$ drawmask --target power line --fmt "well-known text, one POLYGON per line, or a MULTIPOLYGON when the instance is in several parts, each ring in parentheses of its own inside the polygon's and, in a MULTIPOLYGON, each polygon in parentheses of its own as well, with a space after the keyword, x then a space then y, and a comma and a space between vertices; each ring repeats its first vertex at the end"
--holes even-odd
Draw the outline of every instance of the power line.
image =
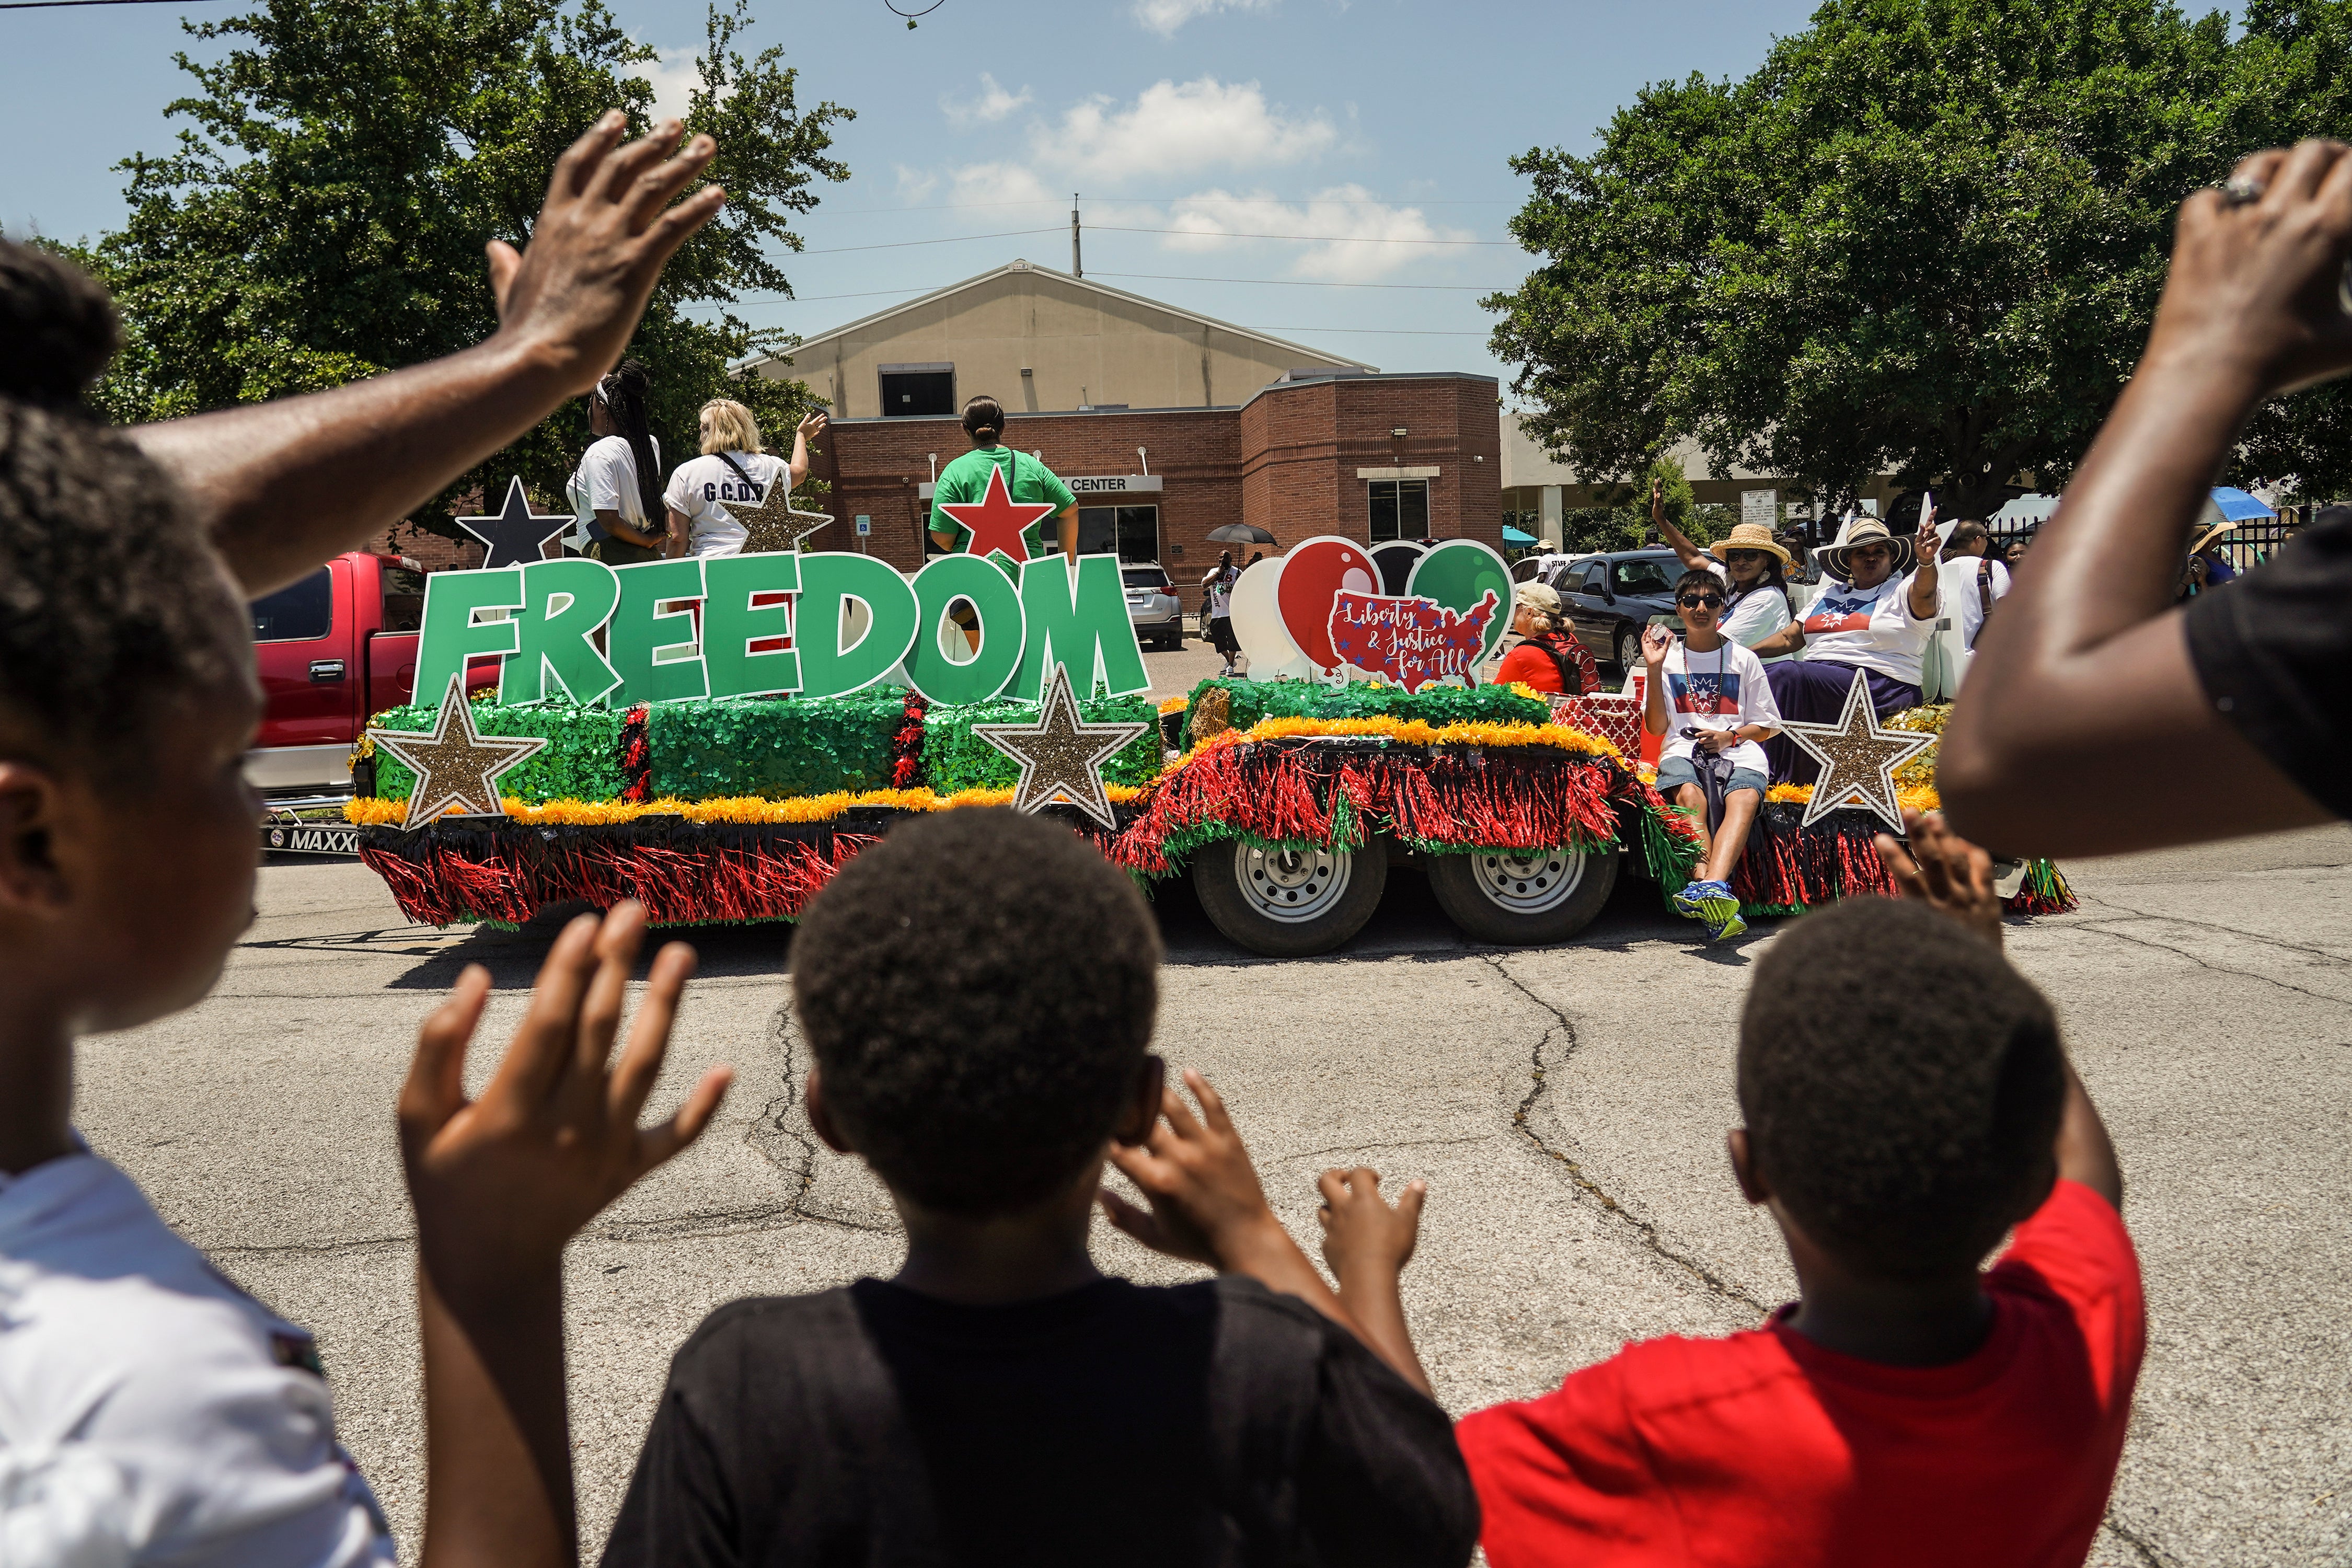
POLYGON ((184 3, 184 0, 5 0, 0 5, 0 10, 124 4, 155 4, 184 3))
POLYGON ((1515 240, 1433 239, 1409 239, 1383 237, 1325 236, 1320 237, 1224 231, 1188 230, 1094 225, 1096 231, 1181 236, 1192 238, 1244 238, 1325 243, 1366 243, 1494 247, 1511 247, 1519 244, 1515 240))
MULTIPOLYGON (((1273 205, 1288 206, 1339 205, 1403 206, 1523 205, 1517 198, 1496 198, 1391 201, 1385 198, 1347 198, 1318 196, 1295 198, 1206 196, 1198 195, 1185 197, 1086 197, 1093 205, 1273 205)), ((835 209, 835 216, 865 216, 894 213, 997 208, 1030 205, 1061 206, 1059 196, 1000 201, 929 204, 857 209, 835 209)))
POLYGON ((1045 234, 1054 234, 1063 232, 1058 226, 1054 227, 945 237, 799 251, 796 255, 822 255, 904 247, 1045 234))
POLYGON ((1510 286, 1420 285, 1303 279, 1275 279, 1205 277, 1187 275, 1164 275, 1099 271, 1089 276, 1255 285, 1487 292, 1510 286))
POLYGON ((1366 329, 1324 326, 1275 326, 1255 329, 1267 332, 1323 333, 1338 333, 1360 335, 1427 335, 1487 337, 1488 333, 1484 331, 1381 329, 1366 329))

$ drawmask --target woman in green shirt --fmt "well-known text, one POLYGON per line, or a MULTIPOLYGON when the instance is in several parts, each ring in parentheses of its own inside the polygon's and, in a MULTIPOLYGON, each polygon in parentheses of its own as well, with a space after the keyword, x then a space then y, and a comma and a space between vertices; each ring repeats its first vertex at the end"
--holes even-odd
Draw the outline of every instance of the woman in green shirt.
POLYGON ((1057 514, 1058 549, 1074 563, 1076 552, 1077 527, 1075 494, 1043 462, 1001 443, 1005 416, 997 400, 983 395, 968 400, 961 422, 974 448, 953 460, 939 474, 929 527, 932 538, 943 551, 989 554, 1000 551, 1016 561, 1040 558, 1046 551, 1042 531, 1045 518, 1057 514), (1002 475, 1010 503, 992 507, 990 499, 993 479, 1002 475))

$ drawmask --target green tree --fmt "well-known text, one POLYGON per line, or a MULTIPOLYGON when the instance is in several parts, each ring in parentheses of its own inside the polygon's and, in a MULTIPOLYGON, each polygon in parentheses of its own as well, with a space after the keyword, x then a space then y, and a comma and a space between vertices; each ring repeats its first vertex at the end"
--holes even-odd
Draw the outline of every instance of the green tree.
MULTIPOLYGON (((194 38, 247 40, 214 64, 176 57, 199 90, 168 110, 191 121, 173 155, 128 159, 130 219, 82 255, 114 291, 126 322, 126 350, 97 395, 117 419, 143 421, 319 389, 451 353, 484 339, 497 323, 482 249, 491 237, 525 242, 556 157, 597 115, 618 105, 640 132, 650 122, 651 88, 634 73, 656 54, 626 36, 600 0, 268 0, 264 10, 186 29, 194 38)), ((828 101, 800 110, 795 74, 774 46, 748 59, 739 47, 749 1, 712 3, 686 123, 720 142, 709 176, 727 186, 727 207, 671 259, 629 351, 653 372, 655 427, 671 458, 691 452, 699 403, 737 390, 730 363, 790 341, 753 331, 728 309, 741 290, 791 291, 776 252, 802 248, 787 222, 815 205, 814 179, 845 180, 847 169, 828 156, 832 126, 852 112, 828 101)), ((576 405, 462 479, 417 516, 433 526, 469 490, 497 491, 516 472, 544 500, 557 496, 588 436, 576 405)), ((754 392, 768 420, 797 416, 794 392, 754 392)))
POLYGON ((1633 550, 1658 542, 1650 514, 1649 495, 1652 479, 1660 482, 1662 509, 1670 521, 1700 546, 1710 543, 1737 521, 1727 508, 1699 503, 1680 463, 1670 458, 1659 458, 1644 465, 1634 481, 1603 484, 1593 504, 1563 513, 1563 549, 1570 553, 1633 550))
MULTIPOLYGON (((1529 426, 1591 479, 1631 475, 1678 438, 1696 438, 1716 466, 1788 476, 1811 499, 1843 509, 1875 472, 1945 486, 1944 515, 1984 515, 2020 473, 2061 483, 2085 448, 2138 353, 2161 286, 2176 204, 2252 148, 2341 119, 2345 5, 2275 5, 2238 47, 2220 14, 2194 19, 2157 0, 1832 0, 1745 81, 1656 83, 1612 119, 1591 158, 1537 149, 1513 162, 1535 187, 1513 230, 1545 262, 1514 292, 1495 296, 1496 354, 1522 365, 1515 388, 1538 406, 1529 426)), ((2263 462, 2311 465, 2306 423, 2284 419, 2263 462)))

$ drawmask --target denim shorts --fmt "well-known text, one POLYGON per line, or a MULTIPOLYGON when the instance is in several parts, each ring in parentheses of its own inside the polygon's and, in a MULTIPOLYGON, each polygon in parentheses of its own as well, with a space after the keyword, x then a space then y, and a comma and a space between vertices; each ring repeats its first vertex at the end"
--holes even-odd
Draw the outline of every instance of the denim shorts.
MULTIPOLYGON (((1664 760, 1659 765, 1656 786, 1661 794, 1670 798, 1679 787, 1685 784, 1700 787, 1696 767, 1690 758, 1680 756, 1664 760)), ((1745 790, 1766 791, 1768 782, 1765 774, 1758 770, 1744 768, 1734 768, 1726 794, 1745 790)))

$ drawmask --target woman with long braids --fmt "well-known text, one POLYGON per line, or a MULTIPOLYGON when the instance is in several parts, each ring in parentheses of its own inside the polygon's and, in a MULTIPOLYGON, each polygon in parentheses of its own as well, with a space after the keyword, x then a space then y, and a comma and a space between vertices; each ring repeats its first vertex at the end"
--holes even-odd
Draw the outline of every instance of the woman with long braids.
POLYGON ((596 384, 588 399, 591 433, 599 437, 586 450, 570 485, 576 514, 586 520, 587 554, 614 566, 662 558, 666 536, 666 512, 662 494, 659 448, 649 429, 646 414, 651 378, 642 363, 629 358, 596 384))

